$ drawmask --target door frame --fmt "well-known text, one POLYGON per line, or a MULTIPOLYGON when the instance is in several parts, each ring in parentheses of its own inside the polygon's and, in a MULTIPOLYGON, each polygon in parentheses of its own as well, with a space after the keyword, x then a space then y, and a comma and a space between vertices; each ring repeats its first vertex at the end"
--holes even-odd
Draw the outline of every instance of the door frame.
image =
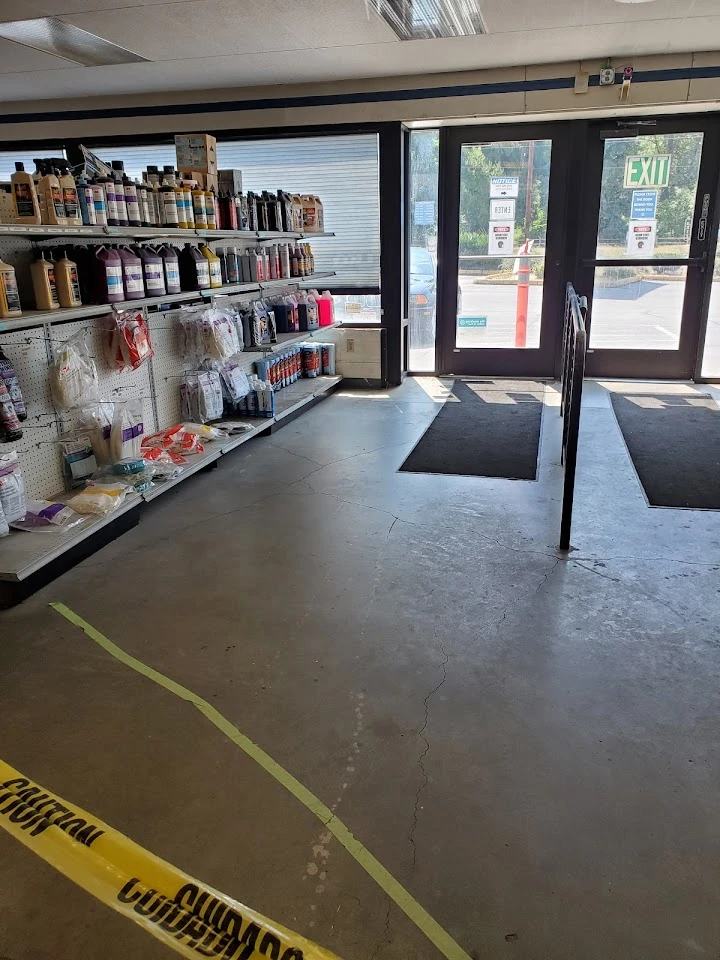
POLYGON ((699 379, 712 278, 712 269, 717 231, 718 168, 720 164, 720 117, 715 113, 642 118, 606 119, 588 122, 584 148, 585 170, 577 253, 573 281, 578 292, 587 296, 588 351, 585 376, 597 378, 690 380, 699 379), (703 132, 703 143, 688 258, 662 259, 665 265, 685 265, 687 269, 678 350, 613 349, 592 347, 592 297, 596 267, 617 265, 646 265, 662 258, 601 260, 595 258, 600 206, 600 197, 605 139, 600 134, 604 131, 614 132, 615 137, 669 133, 703 132), (700 240, 698 230, 705 195, 709 197, 705 237, 700 240))
POLYGON ((571 161, 577 139, 577 124, 570 121, 553 121, 545 123, 524 123, 441 127, 440 131, 439 174, 436 329, 436 373, 441 374, 552 378, 557 374, 563 315, 564 291, 568 276, 569 253, 574 248, 574 231, 568 228, 572 219, 570 203, 575 194, 571 184, 577 180, 578 171, 573 171, 571 161), (460 161, 462 143, 491 143, 506 140, 537 140, 552 139, 546 239, 547 256, 545 261, 540 348, 483 348, 458 350, 455 345, 456 330, 459 251, 460 161))

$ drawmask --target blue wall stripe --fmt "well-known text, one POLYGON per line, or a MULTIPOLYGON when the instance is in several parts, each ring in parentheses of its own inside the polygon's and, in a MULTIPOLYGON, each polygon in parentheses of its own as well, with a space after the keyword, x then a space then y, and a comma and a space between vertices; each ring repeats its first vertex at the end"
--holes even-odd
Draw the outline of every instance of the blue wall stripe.
MULTIPOLYGON (((264 98, 250 100, 126 107, 23 113, 0 115, 0 123, 11 124, 34 122, 56 122, 76 120, 111 119, 156 116, 177 116, 194 113, 215 114, 271 109, 330 106, 366 103, 382 103, 426 100, 548 90, 573 89, 575 77, 557 77, 544 79, 511 81, 414 89, 358 92, 352 93, 264 98)), ((720 77, 720 65, 644 71, 634 73, 633 83, 716 78, 720 77)), ((599 86, 599 75, 590 75, 589 86, 599 86)), ((615 72, 618 82, 623 74, 615 72)))

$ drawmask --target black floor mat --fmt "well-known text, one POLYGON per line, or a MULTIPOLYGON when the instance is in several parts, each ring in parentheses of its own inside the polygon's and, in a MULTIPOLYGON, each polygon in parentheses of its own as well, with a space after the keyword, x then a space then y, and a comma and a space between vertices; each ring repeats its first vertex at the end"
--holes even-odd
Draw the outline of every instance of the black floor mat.
POLYGON ((543 405, 543 384, 529 381, 485 380, 464 381, 457 380, 441 410, 401 467, 402 471, 411 472, 478 476, 528 480, 536 480, 543 405))
POLYGON ((631 458, 649 503, 654 506, 720 510, 720 408, 711 397, 701 393, 675 394, 658 391, 651 394, 611 393, 613 408, 631 458))

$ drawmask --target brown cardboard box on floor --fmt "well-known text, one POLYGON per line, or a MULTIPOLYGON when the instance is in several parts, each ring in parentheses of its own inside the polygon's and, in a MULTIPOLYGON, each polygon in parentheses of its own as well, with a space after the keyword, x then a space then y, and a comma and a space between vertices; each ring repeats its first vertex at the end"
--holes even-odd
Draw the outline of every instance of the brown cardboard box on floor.
POLYGON ((217 149, 215 136, 203 134, 194 134, 192 135, 175 135, 175 141, 178 170, 194 170, 217 176, 217 149))

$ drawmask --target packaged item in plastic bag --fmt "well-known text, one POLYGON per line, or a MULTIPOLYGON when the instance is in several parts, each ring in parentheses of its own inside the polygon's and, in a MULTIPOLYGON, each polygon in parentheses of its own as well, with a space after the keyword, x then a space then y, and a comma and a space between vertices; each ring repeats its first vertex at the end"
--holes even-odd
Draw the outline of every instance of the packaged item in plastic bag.
POLYGON ((235 319, 235 311, 230 309, 219 309, 214 307, 205 311, 202 321, 202 333, 205 356, 210 359, 226 360, 238 352, 240 348, 235 319))
POLYGON ((202 440, 213 440, 227 438, 227 431, 218 425, 210 426, 206 424, 188 423, 184 423, 181 428, 187 433, 196 435, 202 440))
POLYGON ((13 451, 0 457, 0 505, 4 519, 4 525, 12 523, 25 516, 27 502, 24 482, 17 452, 13 451))
POLYGON ((242 359, 241 355, 236 354, 224 361, 217 363, 216 368, 222 379, 222 384, 231 403, 236 404, 249 392, 250 387, 246 372, 241 367, 242 359))
POLYGON ((204 452, 204 447, 198 434, 194 432, 187 432, 181 423, 164 431, 151 435, 144 439, 142 447, 143 457, 147 451, 155 449, 167 450, 173 453, 184 455, 204 452))
POLYGON ((121 371, 128 369, 136 369, 154 355, 151 345, 148 325, 143 311, 124 311, 110 313, 105 320, 106 330, 106 351, 109 365, 121 371))
POLYGON ((220 376, 215 370, 210 370, 186 374, 180 386, 183 418, 189 421, 204 423, 221 417, 223 412, 223 402, 221 380, 220 376))
POLYGON ((110 462, 110 440, 114 411, 114 404, 109 402, 100 402, 90 407, 84 408, 78 412, 78 425, 88 435, 98 465, 104 465, 110 462))
POLYGON ((90 481, 84 490, 75 495, 66 505, 80 515, 106 515, 117 509, 123 502, 130 488, 123 482, 106 482, 90 481))
POLYGON ((98 377, 96 365, 88 350, 87 339, 87 329, 83 329, 61 344, 57 352, 56 358, 49 368, 50 387, 54 403, 58 410, 67 410, 96 403, 98 399, 98 377))
POLYGON ((144 432, 142 399, 116 402, 115 406, 111 431, 109 449, 111 463, 130 458, 140 459, 140 454, 142 438, 144 432))
POLYGON ((44 500, 27 501, 25 517, 10 524, 15 529, 30 532, 53 533, 64 533, 83 523, 85 519, 63 503, 56 503, 44 500))
POLYGON ((60 446, 63 464, 63 474, 67 489, 73 489, 84 486, 86 480, 90 478, 97 470, 97 462, 89 435, 78 435, 71 438, 65 438, 60 441, 60 446))

